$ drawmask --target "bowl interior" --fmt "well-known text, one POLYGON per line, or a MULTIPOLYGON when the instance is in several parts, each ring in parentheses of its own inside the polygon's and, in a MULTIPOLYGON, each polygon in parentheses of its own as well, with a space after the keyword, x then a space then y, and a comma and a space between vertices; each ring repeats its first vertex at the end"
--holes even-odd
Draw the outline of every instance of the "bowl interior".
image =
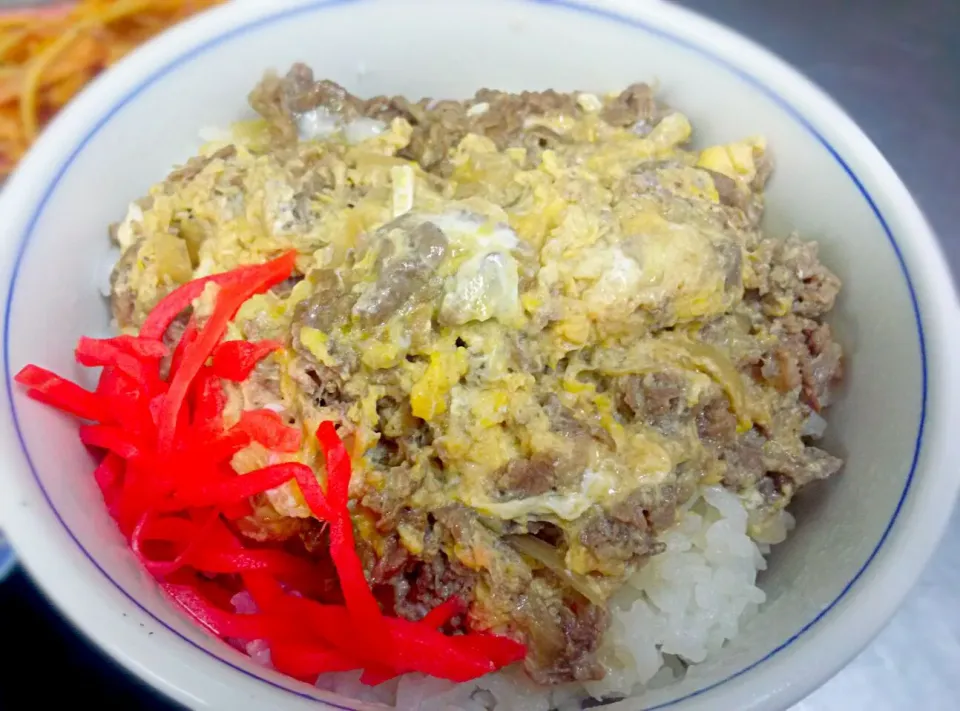
MULTIPOLYGON (((90 379, 72 361, 73 346, 80 335, 109 333, 109 314, 99 293, 108 260, 107 226, 123 217, 127 204, 196 150, 200 128, 225 125, 248 114, 245 98, 264 69, 302 60, 361 95, 392 94, 464 97, 481 87, 616 90, 638 80, 659 82, 661 97, 690 116, 698 145, 763 133, 778 163, 769 191, 766 230, 777 236, 794 230, 821 243, 823 259, 846 283, 833 324, 849 358, 845 394, 829 412, 828 449, 847 458, 846 471, 826 485, 811 487, 795 507, 799 525, 788 542, 776 548, 761 582, 770 600, 741 636, 712 660, 691 669, 682 682, 623 705, 636 709, 680 700, 745 672, 753 675, 814 635, 824 616, 838 615, 857 591, 857 581, 890 526, 906 492, 915 457, 924 392, 920 326, 895 242, 908 237, 889 233, 882 219, 885 196, 871 193, 872 179, 843 162, 849 146, 781 93, 730 64, 731 38, 706 39, 706 30, 670 12, 643 23, 567 3, 476 0, 453 4, 421 0, 397 3, 365 1, 312 3, 295 10, 229 10, 216 25, 203 20, 175 34, 178 41, 152 46, 98 88, 100 102, 87 97, 57 125, 41 149, 56 160, 31 167, 30 208, 1 228, 6 244, 27 242, 14 276, 6 326, 7 376, 32 361, 71 377, 90 379), (693 45, 714 45, 709 53, 693 45)), ((93 460, 76 439, 76 424, 14 393, 10 402, 25 451, 10 452, 9 475, 45 492, 50 508, 37 535, 57 540, 66 573, 115 603, 115 615, 137 615, 158 632, 151 644, 156 663, 137 670, 169 691, 171 683, 199 704, 232 697, 241 708, 267 700, 298 704, 296 695, 323 695, 273 675, 199 632, 169 609, 138 569, 106 515, 90 475, 93 460), (217 659, 276 684, 252 683, 217 659), (190 687, 197 672, 208 678, 207 687, 190 687)), ((118 641, 113 653, 129 657, 118 641)))

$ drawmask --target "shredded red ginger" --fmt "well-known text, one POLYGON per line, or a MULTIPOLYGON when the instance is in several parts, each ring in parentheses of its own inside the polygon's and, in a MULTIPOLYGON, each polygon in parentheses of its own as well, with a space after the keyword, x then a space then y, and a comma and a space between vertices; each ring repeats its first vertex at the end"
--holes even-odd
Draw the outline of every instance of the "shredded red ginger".
POLYGON ((221 639, 268 642, 273 665, 282 672, 310 683, 324 672, 363 669, 363 682, 376 685, 403 673, 415 671, 458 682, 474 679, 524 658, 525 646, 507 637, 474 631, 460 635, 444 635, 440 629, 466 610, 462 600, 448 599, 417 623, 384 614, 372 592, 356 550, 347 502, 352 463, 333 422, 323 422, 315 433, 325 458, 326 491, 320 486, 315 470, 303 463, 282 463, 238 476, 230 464, 231 457, 254 441, 275 452, 297 452, 302 435, 270 410, 245 411, 236 425, 226 429, 222 416, 226 399, 220 378, 239 381, 248 377, 258 361, 283 346, 273 341, 242 345, 220 343, 228 324, 245 301, 290 277, 296 256, 292 251, 262 265, 246 267, 187 283, 163 299, 150 313, 138 336, 80 340, 76 353, 79 364, 103 368, 94 393, 37 366, 28 365, 15 377, 31 397, 89 422, 79 429, 83 443, 106 454, 93 474, 108 509, 145 569, 157 579, 171 600, 200 625, 221 639), (323 589, 326 573, 316 561, 280 549, 247 548, 225 522, 251 513, 250 497, 293 480, 315 517, 329 523, 330 553, 344 603, 334 604, 309 597, 311 590, 323 589), (221 286, 213 312, 200 329, 192 320, 172 355, 161 340, 173 320, 185 311, 211 281, 221 286), (244 589, 257 605, 257 613, 241 614, 230 610, 229 599, 244 589), (162 379, 160 363, 171 354, 170 375, 162 379))

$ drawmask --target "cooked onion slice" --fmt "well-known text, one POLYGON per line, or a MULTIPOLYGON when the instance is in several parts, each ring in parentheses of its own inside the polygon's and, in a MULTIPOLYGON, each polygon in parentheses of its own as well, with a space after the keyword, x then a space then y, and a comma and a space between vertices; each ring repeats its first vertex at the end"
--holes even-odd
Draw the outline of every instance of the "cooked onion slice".
POLYGON ((606 604, 605 596, 599 586, 587 576, 575 573, 566 567, 562 558, 557 550, 547 543, 533 536, 527 535, 519 536, 506 536, 507 542, 519 552, 532 558, 554 572, 574 589, 596 605, 601 606, 606 604))

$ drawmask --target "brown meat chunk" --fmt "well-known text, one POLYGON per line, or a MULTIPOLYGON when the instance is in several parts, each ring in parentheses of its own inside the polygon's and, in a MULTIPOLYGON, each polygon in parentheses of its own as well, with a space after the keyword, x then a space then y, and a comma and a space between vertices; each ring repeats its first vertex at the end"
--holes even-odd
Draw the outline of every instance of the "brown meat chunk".
MULTIPOLYGON (((616 449, 616 444, 609 432, 596 422, 584 421, 579 420, 573 410, 565 406, 555 394, 550 394, 543 401, 542 406, 550 421, 551 429, 555 432, 571 439, 590 438, 612 449, 616 449)), ((587 463, 573 456, 582 468, 587 463)), ((585 450, 579 447, 574 453, 584 454, 585 450)))
POLYGON ((313 72, 305 73, 295 81, 291 81, 291 76, 296 69, 288 76, 286 100, 286 105, 294 112, 300 114, 322 107, 349 120, 358 116, 362 108, 363 102, 351 94, 343 86, 329 80, 313 81, 313 72))
POLYGON ((434 223, 426 222, 412 226, 402 217, 378 229, 379 241, 383 246, 380 251, 379 274, 376 282, 358 298, 352 312, 363 322, 369 324, 381 323, 391 317, 412 298, 419 295, 428 295, 426 288, 447 255, 449 243, 445 235, 434 223), (392 255, 392 242, 386 240, 399 231, 410 249, 397 256, 392 255))
POLYGON ((407 508, 410 497, 416 492, 420 485, 420 480, 412 475, 409 465, 401 457, 397 457, 402 463, 397 466, 390 467, 383 479, 384 484, 381 488, 366 494, 362 500, 363 505, 378 514, 378 520, 377 525, 379 530, 388 530, 396 526, 399 520, 410 512, 407 508))
POLYGON ((601 639, 609 624, 609 616, 605 609, 582 600, 567 599, 551 586, 548 577, 536 577, 523 593, 511 599, 511 615, 515 629, 527 646, 528 651, 524 666, 527 672, 535 682, 546 685, 577 681, 597 680, 603 677, 604 671, 596 656, 601 639))
POLYGON ((775 322, 772 331, 780 336, 781 342, 764 360, 761 370, 762 376, 783 394, 799 388, 802 401, 818 412, 829 404, 833 387, 843 377, 842 347, 834 341, 829 325, 806 319, 788 317, 775 322))
POLYGON ((343 393, 344 380, 336 371, 323 365, 315 363, 310 359, 298 356, 290 364, 287 371, 296 383, 301 393, 309 397, 318 407, 325 407, 339 404, 345 412, 348 407, 347 403, 351 400, 343 393))
POLYGON ((302 114, 322 106, 346 119, 358 116, 363 108, 363 102, 352 95, 339 85, 327 80, 316 82, 311 68, 301 63, 293 65, 285 77, 281 78, 269 72, 251 93, 249 99, 250 106, 269 123, 276 139, 281 143, 295 143, 298 139, 297 117, 302 114))
MULTIPOLYGON (((416 161, 426 170, 445 171, 445 162, 451 150, 470 132, 490 138, 500 150, 510 147, 523 147, 537 155, 544 149, 541 140, 552 141, 560 138, 547 130, 525 131, 525 119, 529 116, 552 114, 574 115, 580 111, 573 96, 552 91, 511 94, 482 88, 468 104, 453 101, 421 102, 406 107, 406 117, 414 127, 409 145, 399 155, 416 161), (487 103, 487 110, 473 115, 468 114, 468 107, 487 103)), ((381 117, 391 104, 397 105, 395 99, 387 102, 381 101, 374 106, 368 106, 368 115, 381 117)))
POLYGON ((164 380, 168 380, 173 357, 176 347, 181 340, 189 322, 192 311, 192 306, 175 317, 162 336, 162 341, 168 349, 168 353, 160 362, 160 377, 164 380))
POLYGON ((747 208, 749 197, 744 191, 740 190, 736 181, 732 178, 722 173, 707 169, 703 169, 710 175, 718 194, 721 204, 743 210, 747 208))
POLYGON ((550 453, 538 453, 527 459, 516 459, 509 462, 497 480, 498 487, 505 498, 523 498, 541 495, 556 488, 558 484, 558 457, 550 453))
POLYGON ((571 454, 565 455, 555 452, 538 452, 527 458, 520 458, 512 460, 502 469, 497 481, 502 499, 523 498, 540 495, 549 491, 562 490, 578 484, 588 460, 582 447, 575 449, 571 454))
POLYGON ((833 340, 831 330, 828 324, 820 324, 817 328, 807 334, 807 351, 809 356, 801 362, 804 400, 817 412, 829 405, 832 388, 843 376, 842 347, 833 340))
POLYGON ((764 203, 762 189, 769 175, 770 167, 770 162, 761 158, 757 176, 748 189, 742 188, 732 177, 707 169, 703 169, 710 175, 718 194, 720 204, 739 212, 745 221, 746 227, 755 228, 759 225, 763 215, 764 203), (767 171, 761 175, 762 170, 767 171))
MULTIPOLYGON (((578 115, 581 111, 573 95, 554 91, 509 93, 486 89, 479 91, 470 102, 422 100, 414 104, 402 97, 379 96, 365 101, 351 94, 338 84, 328 81, 316 81, 312 70, 304 64, 295 64, 283 78, 269 73, 249 96, 250 104, 270 124, 274 137, 281 145, 298 141, 298 117, 320 106, 348 121, 361 115, 385 122, 398 118, 406 120, 413 128, 409 144, 399 152, 399 156, 415 161, 426 170, 444 174, 450 169, 447 160, 451 150, 470 132, 492 139, 501 150, 511 146, 528 148, 529 160, 536 164, 543 149, 562 138, 545 129, 526 130, 525 121, 528 116, 565 114, 578 115), (470 113, 467 108, 486 103, 486 111, 470 113)), ((641 85, 636 85, 622 97, 622 105, 635 115, 644 114, 641 85)))
POLYGON ((415 104, 403 97, 398 96, 392 97, 378 96, 370 99, 364 103, 362 112, 367 117, 389 123, 398 118, 402 118, 415 126, 423 120, 425 113, 426 99, 415 104))
POLYGON ((696 417, 697 429, 700 440, 714 447, 721 446, 732 441, 736 437, 737 421, 736 415, 730 410, 728 399, 723 395, 709 399, 699 405, 696 417))
POLYGON ((717 255, 724 269, 725 277, 725 286, 727 290, 731 290, 738 293, 742 287, 743 253, 741 246, 733 242, 727 242, 717 245, 717 255))
POLYGON ((608 123, 615 126, 627 128, 639 124, 641 128, 651 129, 659 120, 660 111, 654 98, 652 89, 646 83, 635 83, 619 94, 617 98, 608 104, 601 113, 601 118, 608 123))
POLYGON ((413 564, 413 558, 400 542, 396 533, 384 538, 381 544, 381 549, 372 566, 369 577, 372 583, 381 584, 389 582, 401 572, 413 564))
POLYGON ((478 131, 495 142, 500 150, 509 146, 516 146, 525 133, 525 121, 530 116, 562 115, 575 116, 581 113, 574 97, 569 94, 561 93, 551 90, 540 92, 525 91, 519 94, 512 94, 483 88, 475 96, 473 104, 486 103, 489 107, 487 111, 474 119, 474 125, 478 131))
POLYGON ((655 419, 678 414, 683 410, 684 404, 683 398, 684 392, 682 379, 667 373, 654 373, 644 376, 628 376, 624 389, 624 399, 626 404, 635 414, 655 419))
POLYGON ((579 540, 595 557, 603 561, 614 561, 620 563, 630 563, 663 552, 665 545, 658 541, 653 533, 648 527, 645 517, 631 516, 631 521, 627 522, 602 513, 595 513, 580 530, 579 540))
POLYGON ((802 317, 813 318, 820 317, 832 309, 841 286, 840 280, 819 261, 817 242, 804 242, 794 236, 784 240, 763 240, 754 252, 754 280, 746 286, 757 290, 765 312, 772 316, 783 316, 783 304, 787 302, 792 313, 802 317))
MULTIPOLYGON (((334 269, 319 269, 311 272, 307 278, 313 287, 312 295, 295 306, 293 319, 294 325, 301 327, 305 326, 315 328, 324 332, 330 332, 334 324, 344 320, 348 315, 352 306, 349 289, 334 269)), ((296 339, 299 329, 294 327, 295 345, 299 342, 296 339)))
POLYGON ((756 172, 751 184, 752 191, 761 192, 765 187, 769 179, 773 172, 775 164, 774 157, 769 149, 762 152, 758 158, 755 154, 755 160, 756 172))
POLYGON ((235 145, 228 145, 207 156, 192 157, 188 160, 187 164, 168 175, 167 182, 188 182, 194 178, 208 166, 216 160, 228 160, 236 155, 237 151, 235 145))
POLYGON ((483 578, 485 590, 483 609, 471 611, 471 616, 493 614, 496 619, 509 618, 512 632, 522 638, 529 648, 525 666, 531 677, 540 683, 547 684, 602 678, 603 672, 595 653, 608 622, 606 611, 579 599, 566 599, 562 586, 552 572, 541 570, 534 573, 519 554, 480 522, 475 512, 462 506, 450 506, 435 512, 438 523, 464 551, 482 551, 482 567, 478 572, 483 578))
POLYGON ((615 380, 615 388, 619 396, 621 413, 629 419, 642 420, 665 433, 675 432, 690 416, 687 404, 684 380, 681 376, 665 371, 641 375, 624 376, 615 380))
POLYGON ((543 410, 549 417, 552 430, 567 437, 574 438, 588 435, 589 431, 586 425, 577 419, 573 411, 564 405, 555 394, 550 394, 543 402, 543 410))
POLYGON ((534 678, 546 678, 549 684, 573 680, 582 681, 601 679, 604 673, 596 658, 596 652, 604 633, 609 625, 609 616, 606 610, 594 604, 575 603, 560 608, 560 624, 563 635, 564 645, 562 653, 556 656, 556 660, 550 668, 536 672, 534 678))
POLYGON ((595 511, 580 530, 578 537, 579 543, 589 550, 599 561, 620 564, 635 564, 664 550, 664 544, 657 540, 657 534, 671 528, 676 522, 677 508, 694 494, 700 475, 696 466, 688 461, 677 466, 668 479, 655 485, 643 485, 636 489, 624 500, 614 506, 609 512, 595 511))
POLYGON ((285 299, 289 297, 294 287, 305 278, 301 275, 295 274, 271 288, 271 292, 280 298, 285 299))
POLYGON ((465 550, 485 549, 483 567, 489 577, 490 583, 500 594, 509 596, 521 593, 529 582, 531 574, 528 567, 523 561, 519 554, 496 534, 482 523, 477 512, 462 505, 452 505, 436 510, 433 514, 437 521, 456 543, 461 545, 465 550))
POLYGON ((137 293, 127 286, 128 276, 130 272, 136 264, 142 243, 138 241, 128 247, 123 253, 112 271, 110 279, 111 293, 111 311, 118 325, 122 329, 138 325, 135 321, 136 313, 137 293))
MULTIPOLYGON (((293 347, 309 365, 314 375, 321 375, 321 380, 328 380, 327 371, 334 373, 341 380, 345 379, 359 367, 359 355, 355 349, 336 336, 336 326, 344 324, 349 317, 357 296, 351 291, 351 284, 345 283, 336 270, 326 268, 313 271, 306 277, 313 287, 312 295, 298 303, 294 309, 291 331, 293 347), (304 327, 314 328, 328 335, 327 352, 336 363, 324 365, 317 362, 312 352, 302 343, 300 330, 304 327)), ((297 380, 308 387, 308 392, 314 390, 304 379, 297 380)))
POLYGON ((795 347, 782 346, 775 349, 770 356, 764 362, 761 368, 761 372, 764 378, 769 382, 781 393, 787 393, 801 386, 802 380, 800 369, 800 355, 795 347))
POLYGON ((482 90, 474 97, 478 101, 485 101, 495 107, 503 103, 513 107, 519 108, 521 113, 525 116, 529 115, 540 116, 552 114, 573 115, 578 115, 580 110, 574 97, 570 94, 549 89, 544 91, 523 91, 519 95, 487 90, 482 90))
POLYGON ((766 505, 771 506, 782 506, 791 500, 795 492, 796 487, 792 480, 787 476, 776 473, 772 473, 763 477, 757 485, 757 490, 766 505))
POLYGON ((283 143, 295 143, 298 139, 298 130, 294 116, 285 102, 284 80, 273 73, 267 73, 251 93, 248 98, 250 106, 268 122, 276 139, 283 143))
POLYGON ((726 465, 723 482, 724 486, 734 491, 743 491, 756 487, 766 501, 776 497, 789 500, 797 490, 813 481, 828 478, 839 472, 843 464, 842 460, 816 447, 806 445, 799 451, 787 448, 777 440, 766 440, 755 430, 750 430, 723 451, 722 458, 726 465))
POLYGON ((655 532, 663 531, 676 523, 676 512, 678 505, 688 498, 687 485, 680 485, 680 479, 684 478, 683 473, 687 468, 681 464, 676 473, 677 483, 666 483, 656 486, 642 486, 635 490, 623 501, 614 506, 611 511, 611 517, 618 521, 636 528, 644 528, 648 526, 655 532))
POLYGON ((411 620, 419 620, 433 608, 453 597, 466 601, 471 600, 476 582, 476 574, 457 562, 451 561, 442 553, 425 560, 416 562, 402 575, 402 580, 395 578, 392 582, 394 590, 394 606, 398 615, 411 620))
POLYGON ((410 143, 400 151, 399 156, 415 161, 428 171, 436 169, 446 160, 451 150, 467 135, 469 123, 465 107, 459 102, 443 101, 421 116, 411 135, 410 143))
POLYGON ((723 481, 724 486, 734 491, 743 491, 755 485, 765 474, 767 470, 763 456, 763 450, 764 438, 755 430, 751 429, 738 438, 734 443, 726 447, 721 456, 726 466, 723 481))
POLYGON ((814 446, 805 446, 799 454, 787 451, 774 442, 770 442, 764 447, 763 456, 763 462, 767 472, 778 473, 790 478, 798 490, 813 481, 825 479, 839 472, 843 465, 842 460, 814 446))
POLYGON ((546 127, 540 126, 536 126, 526 129, 515 142, 519 142, 520 146, 527 150, 527 164, 530 168, 540 165, 544 151, 554 149, 563 144, 568 142, 567 138, 546 127))

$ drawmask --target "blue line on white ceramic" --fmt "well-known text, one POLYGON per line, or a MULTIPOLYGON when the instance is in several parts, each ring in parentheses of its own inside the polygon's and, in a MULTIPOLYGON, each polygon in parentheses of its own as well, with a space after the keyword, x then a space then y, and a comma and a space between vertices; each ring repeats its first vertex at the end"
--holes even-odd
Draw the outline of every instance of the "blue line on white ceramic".
POLYGON ((0 582, 2 582, 12 571, 16 564, 14 552, 5 537, 2 531, 0 531, 0 582))

